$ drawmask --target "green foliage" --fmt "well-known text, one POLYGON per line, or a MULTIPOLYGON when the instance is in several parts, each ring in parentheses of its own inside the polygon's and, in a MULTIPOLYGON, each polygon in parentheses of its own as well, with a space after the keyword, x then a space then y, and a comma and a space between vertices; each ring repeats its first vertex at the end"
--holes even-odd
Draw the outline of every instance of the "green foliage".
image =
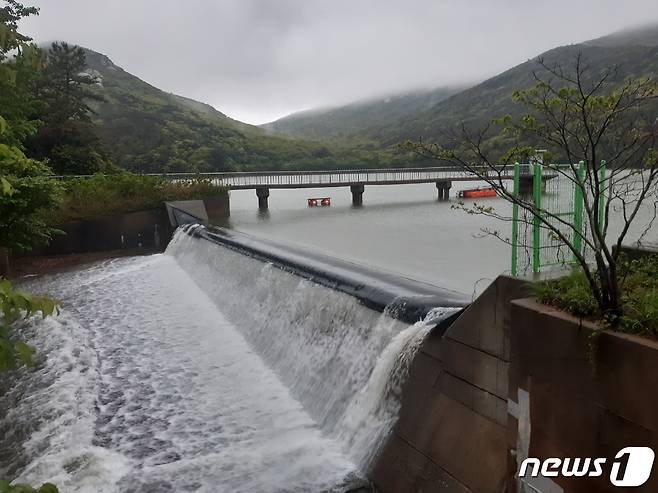
POLYGON ((0 62, 5 60, 9 52, 19 49, 31 40, 30 38, 18 32, 18 22, 22 19, 29 16, 38 14, 39 10, 34 7, 27 7, 15 0, 4 0, 5 5, 0 8, 0 62))
POLYGON ((42 79, 39 90, 39 98, 44 106, 43 113, 43 121, 47 124, 57 125, 70 121, 90 121, 91 108, 88 101, 99 99, 98 95, 90 89, 99 82, 95 77, 85 72, 87 68, 85 51, 77 46, 71 46, 64 42, 60 43, 54 42, 47 53, 46 62, 41 74, 42 79))
POLYGON ((26 158, 21 149, 23 138, 36 130, 37 123, 29 117, 34 108, 34 99, 29 95, 31 84, 35 79, 38 62, 38 54, 34 47, 26 44, 30 39, 18 32, 18 21, 23 17, 37 13, 36 9, 24 6, 14 1, 9 1, 0 11, 0 113, 0 206, 0 248, 25 250, 48 239, 53 231, 46 227, 40 217, 42 210, 55 206, 58 186, 46 177, 50 174, 49 168, 42 163, 26 158), (18 52, 15 59, 8 60, 6 54, 13 50, 18 52))
POLYGON ((93 89, 104 100, 92 103, 95 122, 99 124, 101 138, 111 152, 113 161, 126 169, 140 173, 157 172, 181 172, 334 169, 415 165, 416 156, 408 152, 400 152, 397 148, 383 149, 373 143, 369 148, 366 143, 358 149, 350 142, 345 143, 319 144, 270 135, 262 129, 232 120, 210 106, 159 90, 123 70, 102 54, 87 50, 86 57, 89 70, 98 75, 100 83, 93 89))
MULTIPOLYGON (((16 147, 5 144, 0 139, 0 182, 2 186, 2 194, 0 194, 0 248, 25 251, 38 244, 46 242, 55 231, 47 226, 42 218, 43 211, 56 207, 59 195, 59 184, 50 178, 50 169, 42 163, 25 157, 22 151, 16 147)), ((4 121, 0 116, 0 123, 4 121)))
POLYGON ((60 493, 56 486, 50 483, 44 483, 41 487, 37 488, 32 487, 28 485, 23 484, 13 485, 6 481, 0 481, 0 493, 60 493))
POLYGON ((7 1, 5 6, 0 8, 0 114, 9 124, 9 129, 5 129, 2 141, 11 145, 21 147, 23 139, 36 131, 38 123, 33 116, 36 105, 36 100, 34 96, 34 85, 41 60, 39 52, 35 45, 28 44, 30 38, 18 32, 18 21, 23 17, 38 13, 37 9, 30 7, 26 7, 14 1, 7 1))
POLYGON ((586 276, 581 271, 577 271, 569 275, 553 280, 542 282, 536 284, 537 293, 539 300, 543 303, 558 307, 576 316, 587 318, 594 318, 600 315, 598 304, 593 296, 586 276))
POLYGON ((602 314, 594 297, 584 274, 579 270, 562 278, 536 283, 537 296, 541 302, 564 310, 576 316, 596 320, 603 319, 604 325, 619 331, 651 337, 658 337, 658 256, 654 255, 633 260, 625 259, 620 263, 621 275, 621 315, 614 318, 602 314))
POLYGON ((387 137, 377 135, 382 126, 414 119, 418 114, 423 112, 462 90, 462 87, 443 87, 434 90, 414 91, 398 95, 353 103, 338 107, 305 111, 293 114, 262 126, 268 131, 294 138, 299 138, 324 142, 347 141, 357 147, 366 148, 369 144, 378 147, 387 137))
POLYGON ((97 175, 87 178, 73 178, 62 181, 64 190, 62 202, 56 208, 45 213, 45 220, 52 225, 60 225, 70 221, 94 218, 153 208, 161 206, 164 201, 201 199, 228 193, 226 188, 214 185, 206 180, 187 180, 172 182, 159 177, 138 175, 127 172, 110 175, 97 175))
POLYGON ((55 312, 57 305, 53 300, 43 297, 39 297, 15 290, 8 280, 0 279, 0 373, 14 369, 21 365, 32 365, 35 351, 32 347, 13 337, 16 328, 15 324, 20 320, 25 320, 32 316, 40 313, 42 317, 50 316, 55 312))
MULTIPOLYGON (((14 0, 7 0, 0 10, 0 120, 0 248, 28 249, 35 243, 48 237, 51 232, 39 217, 42 209, 55 205, 58 185, 48 178, 50 171, 44 164, 26 158, 20 148, 23 139, 36 130, 36 123, 28 117, 33 108, 34 99, 29 96, 30 83, 35 79, 37 52, 34 47, 27 46, 29 38, 18 32, 18 22, 21 18, 39 13, 37 8, 26 7, 14 0), (7 54, 10 50, 16 52, 15 60, 7 61, 7 54)), ((37 314, 46 317, 57 311, 57 304, 51 299, 35 296, 15 290, 9 281, 0 277, 0 373, 12 370, 21 365, 32 365, 35 349, 15 337, 18 322, 37 314)), ((25 484, 11 485, 8 481, 0 480, 0 493, 58 493, 58 488, 47 482, 37 489, 25 484)))
POLYGON ((92 88, 99 82, 95 77, 87 73, 86 56, 82 48, 64 43, 53 43, 50 49, 45 56, 45 60, 36 85, 36 94, 38 102, 38 117, 42 123, 37 132, 26 140, 26 153, 33 158, 48 161, 52 169, 59 174, 89 174, 101 171, 109 171, 112 167, 108 155, 98 133, 97 125, 92 122, 90 102, 102 100, 92 88))

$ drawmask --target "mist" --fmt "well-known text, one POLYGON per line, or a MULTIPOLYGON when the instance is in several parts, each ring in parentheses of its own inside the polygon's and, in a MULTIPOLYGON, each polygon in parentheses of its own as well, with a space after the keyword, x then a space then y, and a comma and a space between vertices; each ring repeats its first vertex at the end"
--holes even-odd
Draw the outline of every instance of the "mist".
POLYGON ((106 54, 118 65, 161 89, 206 102, 232 117, 253 124, 265 123, 295 111, 338 104, 416 89, 479 82, 554 47, 583 41, 639 24, 658 21, 658 4, 654 0, 616 1, 612 0, 554 1, 549 2, 508 0, 497 1, 417 0, 344 0, 322 1, 265 0, 175 1, 168 0, 114 1, 60 0, 28 2, 41 8, 41 15, 24 21, 21 27, 37 41, 65 40, 106 54))

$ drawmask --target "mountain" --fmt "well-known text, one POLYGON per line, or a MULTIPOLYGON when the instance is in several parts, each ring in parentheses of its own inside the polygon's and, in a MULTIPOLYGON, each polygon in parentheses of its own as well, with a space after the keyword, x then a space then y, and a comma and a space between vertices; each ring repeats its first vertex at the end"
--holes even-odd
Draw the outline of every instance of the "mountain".
POLYGON ((601 72, 613 66, 618 66, 618 71, 615 77, 609 79, 611 83, 620 84, 629 77, 655 76, 658 72, 658 44, 652 42, 658 35, 658 25, 634 31, 626 31, 583 43, 564 46, 553 49, 540 55, 441 102, 430 110, 422 112, 403 122, 385 126, 380 129, 381 141, 385 143, 408 139, 440 139, 442 135, 459 125, 464 124, 469 127, 482 127, 492 118, 500 117, 507 114, 518 115, 526 109, 514 101, 512 97, 515 91, 529 88, 537 83, 533 73, 548 76, 537 63, 539 57, 549 66, 559 64, 567 70, 573 67, 575 58, 580 54, 592 73, 601 72))
MULTIPOLYGON (((635 29, 626 30, 593 40, 555 48, 485 81, 418 110, 411 104, 410 111, 385 112, 385 101, 366 103, 357 103, 333 110, 292 115, 267 126, 271 131, 298 136, 321 129, 329 136, 338 137, 339 133, 330 127, 330 123, 337 126, 347 120, 341 137, 372 146, 372 142, 377 142, 380 147, 392 147, 408 139, 442 141, 445 135, 463 124, 470 127, 481 128, 494 118, 509 114, 519 115, 524 109, 511 98, 515 91, 529 88, 536 83, 533 73, 542 71, 537 62, 540 57, 549 65, 557 63, 567 68, 572 67, 577 54, 581 53, 594 73, 616 65, 620 68, 612 82, 620 83, 628 77, 655 76, 658 72, 658 25, 650 25, 635 29), (378 115, 377 122, 359 126, 351 124, 351 115, 365 105, 370 115, 378 115), (332 115, 346 116, 341 123, 336 116, 332 122, 332 115), (311 130, 302 130, 302 124, 311 130)), ((400 96, 399 101, 404 104, 406 96, 400 96)))
MULTIPOLYGON (((98 92, 105 100, 94 107, 102 138, 119 166, 142 172, 282 169, 286 170, 354 168, 424 165, 418 157, 400 149, 398 144, 406 140, 447 141, 446 135, 463 124, 475 128, 483 127, 493 118, 510 114, 519 116, 525 109, 511 98, 515 91, 528 88, 535 84, 534 72, 542 72, 536 57, 468 89, 448 88, 411 92, 327 109, 320 109, 294 114, 259 128, 234 120, 207 104, 162 91, 118 67, 105 55, 87 49, 87 62, 90 72, 99 78, 98 92)), ((618 72, 611 82, 622 83, 627 77, 654 76, 658 73, 658 25, 648 25, 577 44, 558 47, 539 55, 548 64, 560 64, 567 68, 572 66, 576 55, 581 54, 593 73, 618 65, 618 72)), ((646 109, 658 116, 658 103, 646 109)))
POLYGON ((658 24, 653 23, 633 28, 622 30, 600 38, 584 42, 583 45, 588 45, 606 47, 635 46, 655 47, 658 46, 658 24))
POLYGON ((431 108, 437 103, 460 91, 464 87, 448 87, 429 90, 421 90, 398 94, 366 101, 357 102, 343 106, 310 110, 296 113, 267 124, 260 126, 272 133, 298 138, 323 141, 348 138, 357 134, 367 133, 368 129, 377 128, 383 122, 392 122, 413 116, 423 111, 431 108))
POLYGON ((99 79, 96 90, 103 100, 92 104, 101 137, 116 164, 127 169, 140 172, 182 172, 240 170, 324 168, 380 166, 389 163, 391 153, 387 151, 366 152, 339 145, 332 146, 269 135, 262 129, 230 118, 210 105, 160 90, 117 66, 106 55, 86 49, 87 71, 99 79))

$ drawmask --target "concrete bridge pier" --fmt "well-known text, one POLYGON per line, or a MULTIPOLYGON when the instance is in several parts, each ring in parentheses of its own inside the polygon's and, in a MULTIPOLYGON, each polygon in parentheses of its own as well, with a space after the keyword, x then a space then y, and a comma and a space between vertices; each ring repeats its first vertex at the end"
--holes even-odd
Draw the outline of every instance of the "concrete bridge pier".
POLYGON ((438 192, 438 199, 441 200, 448 200, 449 198, 449 192, 452 184, 451 181, 447 181, 445 180, 443 181, 438 181, 437 180, 436 185, 438 192))
POLYGON ((352 202, 353 206, 362 206, 363 202, 364 184, 358 184, 356 185, 351 185, 350 188, 352 195, 352 202))
POLYGON ((268 210, 268 198, 270 194, 269 188, 265 187, 256 187, 256 192, 258 199, 259 209, 264 210, 268 210))

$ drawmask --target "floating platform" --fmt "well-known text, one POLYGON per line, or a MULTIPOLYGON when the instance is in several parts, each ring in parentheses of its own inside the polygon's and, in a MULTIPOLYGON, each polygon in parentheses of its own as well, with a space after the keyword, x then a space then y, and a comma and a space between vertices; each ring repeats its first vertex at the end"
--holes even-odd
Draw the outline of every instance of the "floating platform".
POLYGON ((479 188, 463 190, 459 192, 459 198, 475 198, 492 197, 496 197, 497 195, 495 188, 491 187, 481 187, 479 188))
POLYGON ((316 198, 309 198, 307 199, 309 208, 310 207, 315 207, 320 206, 324 207, 332 205, 331 204, 331 198, 329 197, 318 197, 316 198))

